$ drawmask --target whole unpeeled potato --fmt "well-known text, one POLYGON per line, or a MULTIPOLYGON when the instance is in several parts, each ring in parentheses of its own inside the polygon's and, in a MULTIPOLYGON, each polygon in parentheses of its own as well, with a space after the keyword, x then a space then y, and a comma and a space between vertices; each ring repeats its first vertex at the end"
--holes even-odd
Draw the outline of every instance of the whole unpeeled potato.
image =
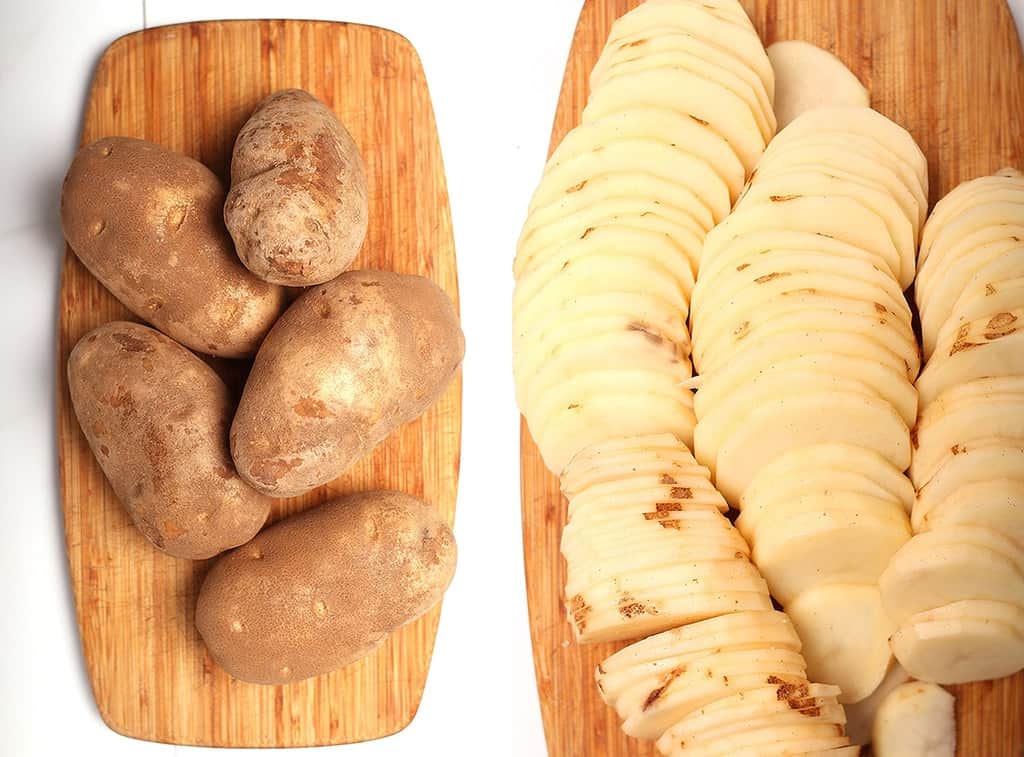
POLYGON ((231 451, 240 474, 261 491, 276 497, 295 496, 334 479, 401 425, 418 417, 440 397, 461 363, 465 344, 453 303, 435 283, 419 276, 367 270, 348 272, 301 295, 277 322, 258 351, 231 428, 231 451))
POLYGON ((307 92, 295 88, 275 92, 260 103, 235 140, 231 169, 232 184, 224 210, 224 220, 235 242, 238 256, 251 271, 268 282, 293 286, 306 286, 324 283, 346 270, 359 252, 368 227, 367 183, 363 160, 351 136, 329 107, 307 92))
POLYGON ((225 191, 218 178, 200 162, 147 141, 123 137, 109 137, 81 148, 65 177, 61 200, 62 224, 67 241, 88 270, 130 310, 188 348, 230 359, 252 355, 284 306, 285 291, 256 277, 240 264, 222 219, 225 191))
POLYGON ((86 334, 72 350, 67 365, 69 389, 76 416, 96 458, 122 504, 145 537, 165 553, 182 558, 205 559, 250 540, 262 526, 270 511, 270 499, 254 490, 236 474, 228 449, 228 430, 234 407, 228 388, 208 365, 174 341, 147 326, 126 322, 110 322, 86 334))
POLYGON ((425 613, 439 602, 454 573, 457 547, 449 526, 430 504, 400 492, 372 491, 348 496, 286 519, 264 530, 254 540, 219 559, 206 577, 198 597, 195 623, 214 660, 234 677, 254 683, 277 684, 299 680, 338 669, 374 651, 392 633, 425 613))

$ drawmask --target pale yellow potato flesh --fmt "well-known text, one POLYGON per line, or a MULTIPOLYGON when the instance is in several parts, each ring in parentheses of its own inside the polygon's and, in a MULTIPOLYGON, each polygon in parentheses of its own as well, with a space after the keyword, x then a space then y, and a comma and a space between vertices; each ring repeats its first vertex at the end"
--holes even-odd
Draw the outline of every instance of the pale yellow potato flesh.
POLYGON ((872 745, 874 754, 878 757, 955 757, 956 745, 954 697, 936 684, 914 681, 900 686, 891 691, 879 706, 874 723, 872 745))
POLYGON ((804 112, 818 107, 839 105, 868 107, 869 103, 869 92, 837 56, 812 44, 799 40, 778 41, 767 47, 766 52, 774 72, 776 84, 775 112, 779 128, 783 128, 804 112))

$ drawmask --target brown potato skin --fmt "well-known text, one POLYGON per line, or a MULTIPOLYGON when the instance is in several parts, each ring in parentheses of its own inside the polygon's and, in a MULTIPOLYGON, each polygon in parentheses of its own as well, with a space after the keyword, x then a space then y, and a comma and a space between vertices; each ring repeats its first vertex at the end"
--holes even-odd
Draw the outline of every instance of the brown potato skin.
POLYGON ((71 351, 67 368, 69 389, 76 415, 92 450, 115 493, 145 537, 159 549, 178 558, 205 559, 252 539, 269 516, 271 500, 250 487, 235 471, 228 449, 228 430, 234 406, 228 388, 208 365, 171 339, 144 325, 126 322, 110 322, 86 334, 71 351))
POLYGON ((368 215, 367 184, 364 162, 352 137, 330 109, 307 91, 288 89, 274 93, 261 102, 236 138, 231 165, 232 184, 224 210, 224 220, 233 238, 239 258, 254 274, 269 282, 293 286, 309 286, 326 282, 348 269, 358 253, 367 231, 368 215))
POLYGON ((254 540, 219 559, 207 575, 198 597, 195 623, 214 660, 232 676, 252 683, 281 684, 331 672, 366 656, 383 643, 390 634, 419 617, 440 602, 456 568, 456 541, 447 523, 429 503, 397 491, 369 491, 342 498, 285 519, 261 532, 254 540))
POLYGON ((61 201, 61 215, 65 238, 87 269, 133 313, 193 350, 223 357, 236 358, 253 355, 285 304, 285 291, 254 276, 240 264, 222 220, 225 191, 218 178, 200 162, 143 140, 111 136, 81 148, 64 179, 61 201))
POLYGON ((464 341, 453 303, 437 285, 423 277, 380 271, 352 271, 304 293, 277 322, 262 345, 246 383, 231 430, 231 448, 238 472, 259 490, 276 497, 295 496, 337 478, 399 426, 418 417, 439 398, 455 374, 464 354, 464 341))

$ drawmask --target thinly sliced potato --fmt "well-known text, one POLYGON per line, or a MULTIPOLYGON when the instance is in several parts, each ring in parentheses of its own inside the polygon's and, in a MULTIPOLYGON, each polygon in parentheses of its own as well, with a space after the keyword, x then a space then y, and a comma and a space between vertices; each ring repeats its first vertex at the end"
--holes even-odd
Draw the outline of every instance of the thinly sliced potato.
POLYGON ((894 555, 879 580, 886 611, 897 625, 903 625, 911 616, 957 601, 971 599, 986 599, 1010 603, 1024 608, 1024 579, 1020 564, 1024 557, 1016 543, 987 528, 975 526, 960 526, 919 533, 894 555))
POLYGON ((656 68, 676 68, 701 77, 739 97, 747 106, 766 143, 774 136, 776 129, 775 115, 762 83, 749 71, 744 75, 736 71, 736 66, 722 66, 700 53, 694 53, 680 48, 664 49, 648 49, 641 55, 632 50, 621 51, 610 60, 607 69, 603 71, 600 79, 591 82, 591 90, 598 89, 618 76, 656 68))
POLYGON ((1020 327, 1024 322, 1024 310, 1016 310, 996 314, 991 317, 964 323, 949 341, 938 344, 935 351, 918 378, 917 384, 921 406, 925 407, 945 390, 980 378, 1024 375, 1024 331, 1020 327))
POLYGON ((829 386, 832 378, 837 376, 856 381, 881 398, 891 402, 909 427, 914 424, 917 416, 917 392, 904 371, 900 371, 883 362, 831 352, 805 354, 792 358, 747 364, 739 361, 733 364, 727 364, 723 370, 706 377, 695 396, 694 409, 699 419, 706 417, 712 409, 720 406, 756 382, 775 376, 807 376, 816 378, 821 386, 829 386), (738 375, 739 371, 728 372, 733 365, 746 368, 748 372, 738 375))
POLYGON ((774 98, 774 74, 760 39, 749 23, 724 23, 703 8, 681 8, 674 4, 660 3, 644 3, 615 21, 601 57, 605 58, 607 53, 614 48, 628 46, 642 51, 647 40, 658 38, 670 31, 681 32, 707 41, 722 49, 725 53, 737 58, 754 71, 764 84, 770 98, 774 98))
POLYGON ((700 460, 714 473, 716 485, 730 503, 738 502, 742 493, 759 469, 790 450, 798 447, 829 442, 854 444, 876 450, 900 471, 906 469, 910 461, 909 429, 890 404, 869 395, 849 393, 814 392, 802 396, 770 401, 750 415, 747 423, 722 446, 716 461, 700 460))
POLYGON ((767 47, 766 51, 776 77, 776 90, 775 111, 781 129, 805 111, 824 106, 845 105, 865 107, 869 105, 868 91, 836 55, 802 40, 778 41, 767 47))
POLYGON ((947 270, 966 258, 970 258, 974 250, 995 243, 1018 243, 1016 239, 1024 239, 1024 223, 1009 223, 981 227, 972 231, 946 246, 941 255, 936 255, 920 266, 915 284, 915 298, 919 307, 929 307, 933 283, 941 283, 947 270))
POLYGON ((953 684, 992 679, 1014 674, 1024 667, 1024 609, 1015 605, 985 600, 966 600, 951 603, 910 617, 897 631, 892 638, 893 651, 910 673, 921 680, 945 684, 953 684))
POLYGON ((790 232, 797 231, 815 234, 827 239, 834 239, 874 253, 883 260, 890 261, 890 270, 900 270, 900 256, 882 219, 859 202, 851 198, 842 196, 828 197, 805 195, 783 201, 752 205, 734 213, 708 233, 702 254, 701 266, 715 259, 719 251, 736 239, 748 234, 769 231, 790 232))
POLYGON ((912 380, 918 376, 919 354, 906 320, 891 313, 880 303, 867 303, 822 292, 813 294, 801 293, 784 293, 779 299, 733 320, 726 320, 701 335, 701 343, 691 345, 693 362, 703 376, 701 386, 728 371, 742 370, 734 364, 739 360, 749 361, 751 366, 762 356, 784 359, 831 352, 852 357, 877 361, 912 380))
MULTIPOLYGON (((716 460, 722 447, 746 421, 750 414, 768 402, 818 392, 830 392, 868 395, 887 402, 885 397, 864 382, 834 374, 790 370, 764 374, 756 377, 739 390, 705 412, 697 414, 698 422, 694 434, 694 453, 700 460, 716 460)), ((908 427, 913 421, 913 415, 901 411, 902 419, 908 427)))
MULTIPOLYGON (((1024 179, 1018 177, 998 176, 982 177, 962 183, 951 191, 936 204, 922 233, 918 262, 919 268, 924 268, 936 240, 967 210, 996 201, 1007 192, 1015 193, 1024 192, 1024 179)), ((1016 218, 1020 218, 1018 209, 1016 218)))
POLYGON ((972 484, 1002 479, 1024 481, 1024 446, 1012 447, 998 443, 977 446, 962 453, 949 455, 939 468, 935 476, 918 492, 914 510, 914 519, 925 517, 961 489, 972 484))
POLYGON ((844 178, 825 170, 803 169, 799 168, 783 172, 778 172, 761 169, 737 202, 737 210, 755 204, 777 203, 789 198, 808 196, 835 197, 847 197, 859 202, 881 218, 887 229, 900 256, 900 268, 894 272, 902 288, 906 288, 913 279, 916 238, 914 227, 892 195, 881 189, 870 185, 867 181, 844 178))
POLYGON ((991 281, 979 280, 980 271, 963 290, 957 299, 949 315, 939 329, 935 341, 946 341, 967 321, 977 320, 996 313, 1017 310, 1024 310, 1024 276, 1005 279, 1000 281, 991 281))
POLYGON ((766 150, 761 162, 767 167, 777 164, 794 166, 805 165, 835 167, 870 178, 887 187, 894 196, 912 200, 915 228, 920 232, 927 218, 928 199, 912 165, 879 145, 874 139, 857 134, 829 131, 820 133, 800 135, 799 139, 773 140, 766 150))
POLYGON ((680 755, 700 755, 710 757, 731 757, 745 752, 758 755, 783 754, 805 754, 809 745, 819 748, 848 745, 844 727, 839 723, 830 722, 831 718, 822 719, 804 716, 802 720, 778 725, 767 725, 749 730, 721 736, 712 743, 699 742, 695 750, 685 747, 674 753, 680 755))
POLYGON ((708 126, 670 110, 652 106, 634 108, 612 114, 601 120, 579 125, 570 131, 551 155, 545 167, 546 173, 578 154, 596 149, 623 139, 642 138, 660 141, 669 145, 684 146, 694 154, 704 157, 716 170, 729 187, 731 196, 734 200, 745 182, 745 172, 729 143, 708 126))
POLYGON ((912 523, 915 531, 927 531, 957 525, 979 525, 993 528, 1019 544, 1024 550, 1024 481, 1005 478, 995 479, 965 484, 944 500, 933 505, 927 510, 923 507, 916 507, 912 516, 912 523))
POLYGON ((845 704, 861 701, 871 694, 883 680, 892 658, 888 640, 893 628, 883 608, 878 585, 829 584, 815 586, 798 595, 786 605, 786 609, 803 643, 803 653, 808 665, 808 675, 813 680, 833 684, 842 690, 838 700, 845 704))
POLYGON ((867 698, 852 704, 848 704, 844 707, 847 717, 846 731, 852 743, 865 745, 871 742, 872 731, 877 710, 881 703, 892 690, 910 680, 910 676, 904 668, 897 662, 893 662, 879 686, 867 698))
MULTIPOLYGON (((824 482, 824 478, 832 473, 863 477, 866 481, 864 488, 876 487, 866 492, 883 499, 890 498, 902 504, 906 512, 910 513, 914 500, 914 489, 909 480, 874 450, 847 444, 825 443, 793 449, 763 468, 751 482, 740 501, 740 510, 755 509, 761 502, 770 503, 775 499, 773 492, 779 490, 795 495, 802 490, 816 490, 816 482, 824 482)), ((841 484, 849 479, 843 477, 836 480, 841 484)))
MULTIPOLYGON (((1000 241, 977 247, 944 272, 942 280, 935 285, 920 309, 922 329, 922 344, 925 357, 930 357, 938 342, 938 335, 948 320, 955 315, 955 306, 958 298, 970 284, 976 273, 994 263, 1003 269, 1005 279, 1024 276, 1024 244, 1010 240, 1000 241)), ((971 320, 994 315, 1001 311, 991 304, 971 320)), ((996 274, 994 278, 999 282, 1004 277, 996 274)), ((946 339, 951 338, 950 330, 946 329, 946 339)), ((958 318, 958 328, 964 322, 958 318)))
MULTIPOLYGON (((722 751, 724 747, 731 749, 744 745, 748 742, 763 743, 765 732, 792 726, 803 727, 810 724, 831 724, 841 726, 845 724, 845 714, 841 705, 833 699, 829 701, 810 702, 807 707, 799 708, 781 707, 772 712, 757 713, 746 719, 720 725, 714 728, 709 728, 678 740, 682 749, 681 753, 698 755, 711 754, 731 754, 722 751)), ((833 735, 836 731, 830 728, 825 735, 833 735)))
POLYGON ((716 223, 728 214, 731 206, 730 193, 727 185, 706 160, 691 153, 683 146, 670 145, 656 140, 635 138, 614 141, 568 159, 547 171, 534 194, 529 207, 530 211, 548 206, 585 181, 607 174, 640 171, 686 188, 693 193, 697 201, 708 209, 716 223))
POLYGON ((879 757, 955 757, 956 747, 954 697, 937 685, 917 681, 901 685, 890 692, 878 708, 873 731, 873 753, 879 757))
POLYGON ((921 488, 933 477, 949 453, 958 454, 971 448, 976 441, 994 438, 1009 439, 1011 444, 1024 444, 1024 392, 1011 393, 998 393, 967 399, 948 407, 943 411, 934 410, 938 402, 924 406, 916 430, 916 444, 909 474, 916 487, 921 488))
POLYGON ((730 142, 747 171, 752 170, 764 149, 766 142, 753 116, 745 102, 732 92, 701 77, 680 69, 662 67, 617 76, 593 91, 582 115, 583 123, 594 122, 611 114, 639 106, 646 107, 655 104, 708 123, 719 134, 730 142))
POLYGON ((781 144, 811 138, 824 133, 838 133, 859 135, 872 139, 880 149, 887 151, 895 159, 907 163, 914 171, 924 195, 928 196, 928 181, 927 162, 924 155, 910 134, 899 125, 872 109, 855 106, 829 106, 815 109, 804 113, 779 132, 776 138, 781 144))

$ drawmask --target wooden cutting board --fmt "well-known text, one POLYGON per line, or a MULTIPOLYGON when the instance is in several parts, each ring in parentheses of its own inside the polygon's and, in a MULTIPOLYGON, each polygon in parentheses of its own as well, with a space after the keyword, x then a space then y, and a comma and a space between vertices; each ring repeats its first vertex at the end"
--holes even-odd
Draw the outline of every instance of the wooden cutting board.
MULTIPOLYGON (((130 315, 67 250, 59 301, 58 350, 58 442, 68 558, 88 674, 102 719, 117 732, 146 740, 213 746, 304 746, 353 742, 387 736, 405 727, 415 715, 423 691, 439 617, 439 608, 397 633, 376 653, 341 671, 285 686, 257 686, 232 679, 211 661, 193 625, 195 592, 210 563, 174 559, 155 550, 132 525, 101 473, 75 420, 64 379, 67 356, 79 337, 96 325, 130 315)), ((366 161, 370 200, 369 233, 355 266, 420 274, 435 280, 457 302, 456 264, 446 184, 429 93, 417 54, 406 38, 381 28, 337 23, 294 21, 238 21, 175 25, 132 34, 113 42, 98 64, 85 111, 82 143, 113 134, 142 137, 198 158, 226 179, 234 137, 259 100, 277 88, 303 87, 329 104, 350 130, 366 161)), ((458 475, 461 420, 461 382, 456 380, 440 402, 420 419, 403 427, 344 477, 308 495, 275 503, 272 520, 322 502, 335 494, 373 488, 393 488, 425 498, 453 519, 458 475)), ((211 361, 238 388, 248 366, 241 362, 211 361)))
MULTIPOLYGON (((990 173, 1008 164, 1024 168, 1024 59, 1011 15, 1003 0, 743 0, 765 44, 787 39, 802 39, 836 52, 870 90, 874 107, 909 129, 928 157, 932 203, 962 180, 990 173)), ((552 757, 652 755, 652 746, 623 736, 617 716, 599 697, 592 677, 597 663, 621 645, 576 646, 561 603, 566 570, 558 549, 566 511, 556 477, 547 472, 523 421, 521 425, 521 471, 524 547, 534 660, 549 753, 552 757)), ((1020 757, 1024 748, 1024 672, 1012 678, 956 687, 960 755, 973 757, 1020 757)), ((575 32, 552 133, 551 149, 577 124, 588 95, 587 77, 603 46, 613 20, 638 4, 641 0, 586 0, 575 32)))

